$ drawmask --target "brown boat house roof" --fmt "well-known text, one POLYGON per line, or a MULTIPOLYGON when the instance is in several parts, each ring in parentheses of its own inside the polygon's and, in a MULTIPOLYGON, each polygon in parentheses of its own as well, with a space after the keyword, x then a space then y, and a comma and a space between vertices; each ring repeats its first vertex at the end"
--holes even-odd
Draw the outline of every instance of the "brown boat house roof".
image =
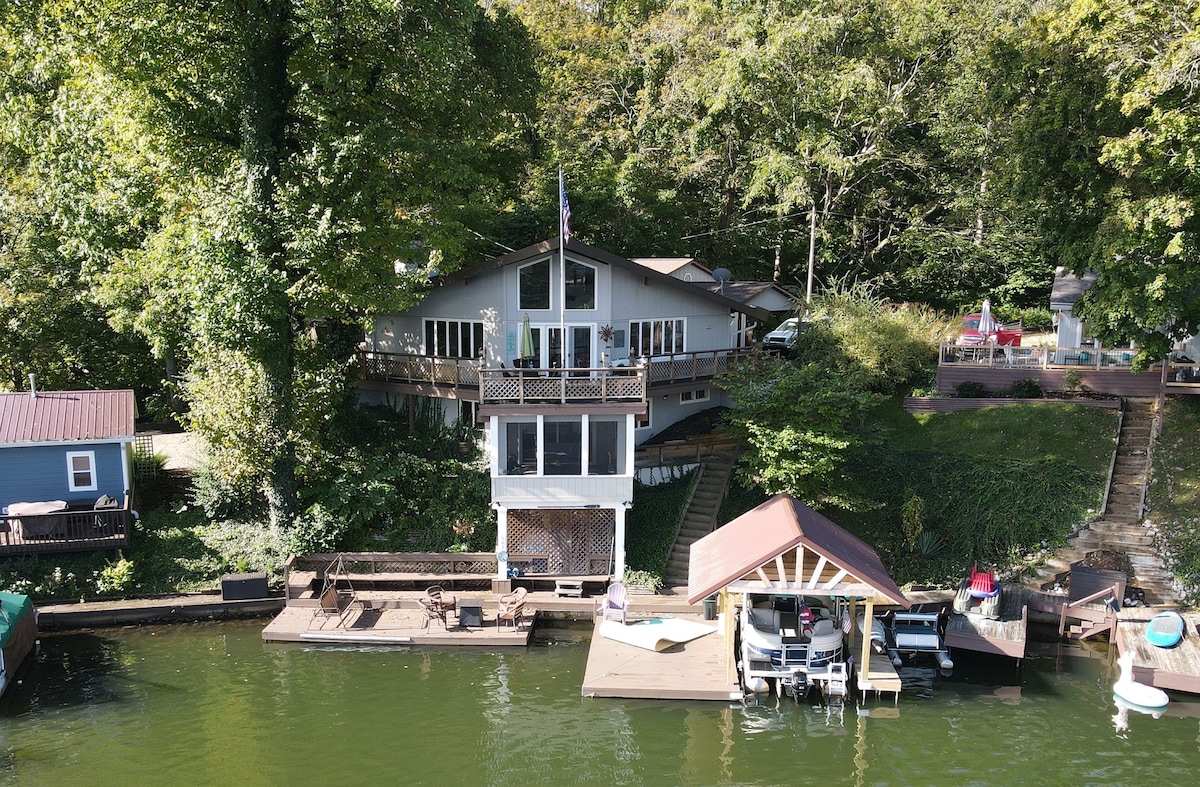
POLYGON ((911 606, 887 571, 873 548, 827 518, 790 496, 781 493, 692 544, 689 568, 688 601, 693 604, 724 588, 742 592, 824 595, 863 599, 907 609, 911 606))

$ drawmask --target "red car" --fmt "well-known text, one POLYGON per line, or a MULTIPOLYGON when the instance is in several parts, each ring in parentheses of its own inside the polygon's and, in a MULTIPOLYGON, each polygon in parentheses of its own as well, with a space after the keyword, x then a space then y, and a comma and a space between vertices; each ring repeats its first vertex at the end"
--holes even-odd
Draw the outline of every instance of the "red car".
POLYGON ((1022 324, 1020 322, 1006 325, 995 322, 993 331, 987 336, 980 335, 979 326, 981 313, 974 313, 964 316, 963 321, 963 328, 957 341, 958 345, 977 346, 990 342, 994 338, 996 346, 1020 346, 1023 332, 1022 324))

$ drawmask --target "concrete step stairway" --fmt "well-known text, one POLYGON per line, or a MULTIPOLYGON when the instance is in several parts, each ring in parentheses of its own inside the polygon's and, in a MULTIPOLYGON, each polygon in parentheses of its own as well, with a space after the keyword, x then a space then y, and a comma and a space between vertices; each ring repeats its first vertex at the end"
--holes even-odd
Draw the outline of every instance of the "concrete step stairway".
POLYGON ((715 453, 701 458, 701 474, 683 517, 682 522, 669 554, 664 576, 666 586, 683 586, 687 584, 690 553, 690 545, 715 529, 720 508, 728 489, 737 455, 733 453, 715 453))
POLYGON ((1178 596, 1172 578, 1156 550, 1156 530, 1142 519, 1143 491, 1149 458, 1155 403, 1153 399, 1126 399, 1123 403, 1123 417, 1104 514, 1071 537, 1067 546, 1045 561, 1027 583, 1037 590, 1051 590, 1065 579, 1072 563, 1084 560, 1091 552, 1102 551, 1124 552, 1129 556, 1133 573, 1131 585, 1145 591, 1146 601, 1152 604, 1173 603, 1178 596))

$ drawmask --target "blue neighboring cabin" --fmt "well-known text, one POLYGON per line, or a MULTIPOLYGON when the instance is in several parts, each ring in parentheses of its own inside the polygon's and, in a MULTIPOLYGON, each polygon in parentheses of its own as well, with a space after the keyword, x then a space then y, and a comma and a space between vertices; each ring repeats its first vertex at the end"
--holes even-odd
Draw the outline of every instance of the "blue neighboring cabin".
POLYGON ((6 507, 12 503, 60 500, 74 504, 93 503, 106 494, 120 501, 132 485, 132 457, 134 433, 134 402, 132 390, 17 393, 0 394, 0 506, 6 507))
POLYGON ((79 443, 65 446, 8 447, 0 452, 0 505, 6 506, 15 502, 61 500, 71 503, 93 503, 103 495, 109 495, 121 502, 127 486, 122 444, 79 443), (83 478, 87 473, 86 469, 78 475, 82 482, 71 489, 68 453, 76 456, 86 454, 76 461, 84 462, 94 461, 94 471, 91 478, 83 478))

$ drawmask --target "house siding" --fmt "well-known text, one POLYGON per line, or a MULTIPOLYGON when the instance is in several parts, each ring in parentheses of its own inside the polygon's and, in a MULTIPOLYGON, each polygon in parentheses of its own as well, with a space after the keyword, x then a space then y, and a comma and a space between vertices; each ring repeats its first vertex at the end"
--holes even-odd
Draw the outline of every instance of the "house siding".
POLYGON ((6 506, 16 502, 29 502, 51 500, 64 500, 68 502, 93 502, 102 495, 110 495, 120 500, 125 492, 124 479, 125 452, 122 443, 80 443, 51 446, 11 446, 0 449, 0 505, 6 506), (71 492, 68 485, 67 452, 95 451, 97 490, 85 492, 71 492))

